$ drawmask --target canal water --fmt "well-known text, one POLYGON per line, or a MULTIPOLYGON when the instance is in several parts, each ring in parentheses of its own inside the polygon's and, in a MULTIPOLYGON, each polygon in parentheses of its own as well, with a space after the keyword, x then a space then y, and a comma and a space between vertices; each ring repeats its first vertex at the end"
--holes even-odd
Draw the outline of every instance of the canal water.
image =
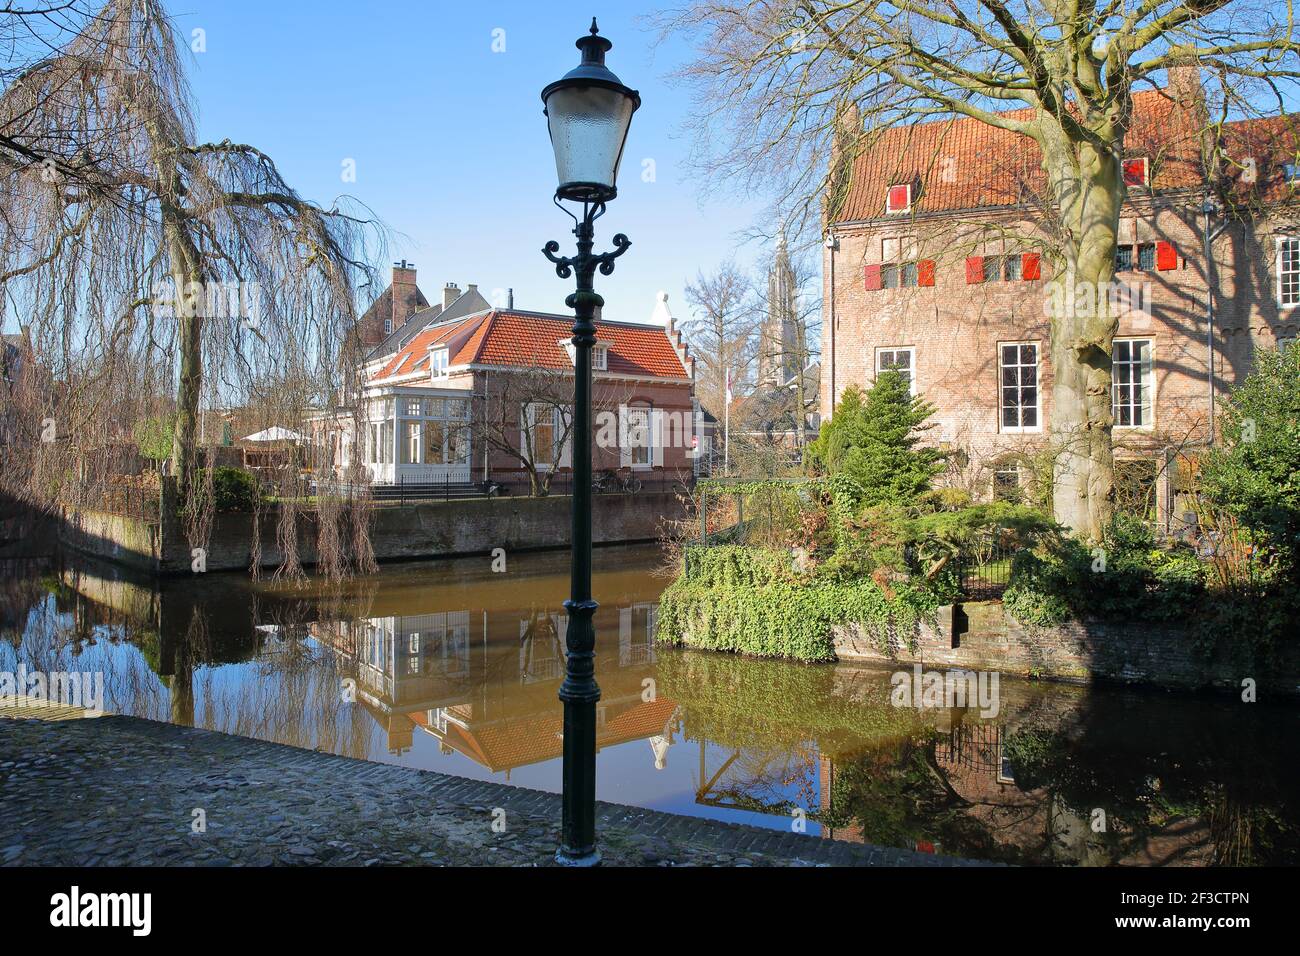
MULTIPOLYGON (((601 548, 596 554, 599 709, 598 795, 602 800, 805 833, 808 838, 859 841, 1008 862, 1069 865, 1245 865, 1300 861, 1300 706, 1114 688, 1088 688, 1003 679, 996 714, 981 714, 979 706, 907 708, 891 704, 891 670, 851 664, 803 665, 660 648, 654 642, 662 558, 654 547, 601 548)), ((505 571, 493 571, 490 558, 395 565, 335 590, 214 574, 157 585, 75 557, 0 561, 0 670, 103 672, 107 710, 361 758, 552 791, 560 787, 561 711, 556 695, 563 673, 567 554, 510 555, 505 571)))

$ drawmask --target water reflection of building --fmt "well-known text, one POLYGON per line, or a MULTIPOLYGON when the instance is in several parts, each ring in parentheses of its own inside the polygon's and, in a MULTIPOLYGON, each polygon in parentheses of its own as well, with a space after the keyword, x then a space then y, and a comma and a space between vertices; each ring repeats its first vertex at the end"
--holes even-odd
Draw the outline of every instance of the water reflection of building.
MULTIPOLYGON (((562 710, 555 694, 564 675, 566 615, 546 607, 521 610, 447 611, 369 618, 354 622, 332 622, 313 625, 313 636, 343 657, 356 681, 357 699, 383 729, 390 753, 401 753, 413 747, 417 731, 435 738, 444 753, 459 752, 492 772, 508 772, 514 768, 558 758, 562 752, 562 710)), ((597 671, 603 694, 597 709, 597 747, 601 748, 643 739, 649 741, 649 758, 662 767, 681 724, 677 704, 654 694, 656 603, 634 603, 626 607, 602 608, 597 614, 597 671)))
MULTIPOLYGON (((1175 815, 1144 834, 1135 834, 1112 813, 1098 823, 1092 816, 1106 806, 1082 811, 1065 798, 1056 785, 1028 786, 1018 781, 1007 743, 1016 730, 1046 716, 1038 699, 1022 710, 1004 700, 1004 714, 997 720, 980 720, 959 709, 936 712, 935 735, 930 745, 940 798, 928 807, 934 820, 936 807, 962 820, 946 832, 953 834, 954 845, 945 845, 941 835, 932 840, 918 839, 912 848, 923 851, 1008 859, 1030 864, 1101 865, 1207 865, 1211 851, 1207 826, 1194 818, 1177 819, 1175 815)), ((868 752, 842 758, 819 754, 820 811, 830 817, 837 801, 846 797, 839 775, 850 767, 872 761, 882 773, 899 765, 899 754, 868 752)), ((872 840, 856 819, 840 828, 823 827, 822 838, 862 843, 872 840)), ((1048 707, 1054 725, 1068 728, 1078 712, 1048 707)), ((1098 803, 1107 802, 1102 785, 1098 785, 1098 803)))

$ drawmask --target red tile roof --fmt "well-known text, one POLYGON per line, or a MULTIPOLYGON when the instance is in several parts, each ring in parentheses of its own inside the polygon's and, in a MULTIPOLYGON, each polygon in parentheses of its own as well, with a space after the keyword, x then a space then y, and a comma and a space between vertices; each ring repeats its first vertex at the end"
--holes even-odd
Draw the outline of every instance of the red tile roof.
POLYGON ((1300 163, 1300 122, 1294 115, 1281 115, 1226 123, 1223 130, 1223 151, 1225 158, 1225 174, 1230 195, 1237 201, 1259 201, 1273 203, 1294 199, 1300 183, 1287 181, 1282 165, 1300 163))
MULTIPOLYGON (((834 221, 843 222, 883 218, 888 186, 912 182, 916 186, 912 211, 917 214, 1016 205, 1043 194, 1045 186, 1038 145, 1027 136, 988 125, 976 118, 959 118, 890 128, 869 134, 853 164, 848 194, 834 221)), ((1157 191, 1193 187, 1203 182, 1197 112, 1174 100, 1166 90, 1149 90, 1133 94, 1133 118, 1125 143, 1127 156, 1150 158, 1152 188, 1157 191)), ((1032 110, 1016 110, 1003 115, 1019 119, 1031 118, 1032 110)))
MULTIPOLYGON (((448 725, 444 742, 494 773, 557 758, 563 753, 563 716, 558 710, 550 714, 515 717, 502 721, 473 725, 468 730, 454 723, 448 725)), ((678 704, 666 697, 650 702, 638 702, 626 711, 616 715, 597 731, 597 748, 604 748, 661 734, 675 712, 678 704)))
MULTIPOLYGON (((420 332, 375 375, 376 381, 428 369, 428 350, 435 344, 446 343, 450 351, 449 366, 470 364, 564 369, 573 365, 560 341, 571 337, 572 317, 507 310, 494 310, 420 332)), ((608 344, 608 374, 687 379, 689 375, 665 328, 657 326, 601 321, 597 323, 597 341, 608 344)))

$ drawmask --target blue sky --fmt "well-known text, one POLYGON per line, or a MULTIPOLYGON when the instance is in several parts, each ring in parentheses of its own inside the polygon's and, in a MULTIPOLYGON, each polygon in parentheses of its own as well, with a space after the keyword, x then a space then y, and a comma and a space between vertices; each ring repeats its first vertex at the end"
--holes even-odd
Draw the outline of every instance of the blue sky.
POLYGON ((422 291, 435 300, 445 282, 476 283, 485 295, 513 286, 517 307, 560 312, 571 281, 560 281, 539 250, 552 237, 571 251, 570 221, 551 205, 556 173, 538 93, 579 61, 573 41, 588 28, 593 13, 614 45, 607 62, 625 83, 640 90, 644 103, 634 119, 620 178, 620 196, 598 224, 598 248, 608 248, 611 234, 625 231, 634 243, 611 277, 597 277, 607 318, 648 319, 656 290, 664 289, 679 320, 688 314, 682 291, 689 280, 732 255, 748 265, 765 251, 751 243, 738 250, 741 232, 760 217, 764 204, 752 198, 701 197, 701 185, 683 166, 690 145, 680 130, 690 107, 688 91, 670 85, 667 74, 690 53, 680 41, 654 48, 655 36, 639 16, 655 6, 622 2, 453 2, 306 0, 177 0, 170 6, 182 36, 205 30, 206 51, 194 54, 192 76, 201 138, 251 143, 270 154, 299 193, 327 206, 345 192, 366 203, 397 233, 383 270, 401 257, 416 262, 422 291), (343 162, 355 159, 356 183, 342 181, 343 162), (642 181, 644 160, 654 160, 654 182, 642 181), (494 37, 504 40, 505 52, 493 52, 494 37))

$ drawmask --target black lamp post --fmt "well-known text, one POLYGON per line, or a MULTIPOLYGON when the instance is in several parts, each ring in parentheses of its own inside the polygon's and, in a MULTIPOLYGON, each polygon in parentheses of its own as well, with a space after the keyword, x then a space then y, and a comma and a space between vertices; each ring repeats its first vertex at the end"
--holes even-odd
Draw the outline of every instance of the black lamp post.
POLYGON ((573 332, 575 375, 574 391, 571 598, 564 603, 568 615, 566 676, 558 695, 563 704, 563 808, 562 840, 556 859, 564 865, 589 866, 600 862, 595 839, 596 706, 601 694, 594 677, 594 615, 597 605, 591 595, 592 349, 596 341, 595 314, 604 301, 594 290, 594 273, 612 274, 614 262, 631 244, 623 233, 613 236, 614 252, 593 254, 594 222, 617 195, 616 178, 632 115, 640 104, 639 94, 621 83, 603 64, 612 43, 599 35, 594 17, 589 35, 576 41, 582 56, 580 65, 541 91, 559 176, 554 202, 575 221, 576 257, 558 257, 559 243, 550 240, 542 250, 562 279, 576 276, 576 291, 565 300, 575 313, 573 332), (582 204, 581 218, 560 204, 561 199, 582 204))

